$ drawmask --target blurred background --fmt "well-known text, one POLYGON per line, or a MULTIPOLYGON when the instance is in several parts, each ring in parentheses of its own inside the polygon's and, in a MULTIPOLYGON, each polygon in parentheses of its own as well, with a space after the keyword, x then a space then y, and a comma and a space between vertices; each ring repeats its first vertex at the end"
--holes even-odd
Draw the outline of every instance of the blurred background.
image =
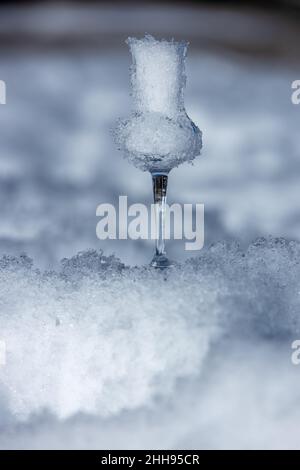
MULTIPOLYGON (((96 237, 96 206, 101 203, 117 203, 119 195, 128 195, 128 203, 142 202, 148 204, 152 202, 151 176, 130 166, 114 146, 111 131, 118 117, 128 116, 131 105, 129 75, 131 59, 125 40, 130 35, 143 36, 146 31, 158 38, 188 39, 186 106, 188 114, 203 131, 204 143, 202 155, 193 165, 184 165, 171 172, 169 183, 169 203, 205 203, 205 243, 209 244, 217 240, 236 239, 243 245, 258 236, 274 235, 294 239, 300 239, 300 153, 299 130, 300 107, 291 103, 291 83, 300 77, 299 51, 300 39, 300 1, 234 2, 211 1, 207 2, 81 2, 25 2, 0 4, 0 79, 5 80, 7 88, 7 104, 0 107, 0 254, 25 252, 34 258, 35 264, 43 268, 55 267, 59 260, 88 248, 103 248, 106 253, 114 253, 128 264, 147 264, 152 256, 153 242, 135 241, 99 241, 96 237)), ((170 258, 183 259, 193 253, 184 251, 183 241, 169 242, 170 258)))

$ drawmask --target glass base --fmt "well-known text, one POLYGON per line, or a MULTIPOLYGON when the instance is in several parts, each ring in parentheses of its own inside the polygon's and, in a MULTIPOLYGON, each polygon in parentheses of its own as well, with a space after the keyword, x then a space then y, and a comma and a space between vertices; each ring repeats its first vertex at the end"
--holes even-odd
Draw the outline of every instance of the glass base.
POLYGON ((158 268, 163 269, 168 268, 174 266, 174 263, 167 258, 166 255, 161 254, 161 255, 156 254, 153 258, 151 262, 151 266, 155 268, 158 268))

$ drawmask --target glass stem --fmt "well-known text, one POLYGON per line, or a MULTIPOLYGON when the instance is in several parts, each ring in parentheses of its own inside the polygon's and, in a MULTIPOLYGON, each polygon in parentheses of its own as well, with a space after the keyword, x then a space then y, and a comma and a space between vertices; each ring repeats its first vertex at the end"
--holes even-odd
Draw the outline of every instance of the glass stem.
POLYGON ((153 190, 154 202, 155 206, 156 228, 156 256, 161 256, 165 255, 165 226, 166 204, 167 193, 168 175, 165 173, 152 173, 153 190))

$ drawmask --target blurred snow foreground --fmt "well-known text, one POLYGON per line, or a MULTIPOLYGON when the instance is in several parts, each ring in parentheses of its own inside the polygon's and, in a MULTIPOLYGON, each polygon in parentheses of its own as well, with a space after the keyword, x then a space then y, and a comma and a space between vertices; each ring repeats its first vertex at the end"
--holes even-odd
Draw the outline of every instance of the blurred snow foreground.
POLYGON ((1 338, 6 344, 6 365, 1 367, 0 406, 0 447, 5 448, 76 447, 109 448, 168 447, 195 448, 298 447, 297 430, 299 420, 300 370, 291 363, 291 341, 300 336, 300 289, 300 244, 279 239, 259 239, 242 252, 236 244, 220 243, 202 251, 201 255, 166 271, 160 271, 147 267, 126 267, 119 259, 94 251, 82 252, 70 259, 63 259, 59 272, 42 272, 34 268, 32 260, 24 255, 17 258, 5 256, 0 261, 1 304, 0 325, 1 338))

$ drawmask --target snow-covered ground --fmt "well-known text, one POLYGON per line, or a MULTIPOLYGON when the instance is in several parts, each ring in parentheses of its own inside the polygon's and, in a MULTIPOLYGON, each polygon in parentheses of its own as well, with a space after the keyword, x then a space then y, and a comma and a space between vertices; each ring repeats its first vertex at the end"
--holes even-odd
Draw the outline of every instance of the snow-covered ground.
POLYGON ((1 369, 1 417, 0 438, 1 448, 66 448, 289 448, 298 447, 299 397, 299 368, 291 363, 291 341, 300 334, 299 305, 300 247, 299 243, 270 240, 258 240, 243 253, 234 245, 219 244, 181 265, 166 272, 156 271, 148 267, 126 268, 117 258, 107 258, 91 251, 63 261, 59 272, 40 273, 27 258, 4 258, 0 265, 1 299, 0 332, 7 339, 6 366, 1 369))
POLYGON ((129 115, 129 54, 125 44, 117 47, 34 50, 0 49, 0 78, 7 82, 7 105, 0 107, 0 252, 5 256, 0 263, 0 341, 6 341, 6 366, 0 366, 0 448, 81 447, 100 448, 172 448, 300 448, 297 432, 299 418, 300 368, 291 363, 291 341, 300 338, 299 269, 300 197, 299 108, 291 103, 291 82, 299 77, 297 64, 289 61, 208 49, 198 45, 190 50, 187 63, 186 111, 204 133, 203 156, 192 166, 183 166, 170 173, 169 202, 204 202, 206 213, 206 249, 189 261, 182 242, 169 243, 170 257, 182 263, 166 274, 146 268, 154 250, 151 242, 121 241, 100 242, 96 237, 96 206, 103 202, 116 202, 119 195, 127 194, 130 202, 152 202, 150 176, 130 166, 115 148, 109 131, 118 117, 129 115), (222 243, 209 249, 210 242, 238 240, 244 249, 222 243), (104 250, 104 255, 116 254, 122 261, 92 252, 76 253, 87 249, 104 250), (268 239, 249 244, 257 237, 270 235, 296 241, 268 239), (18 258, 22 251, 33 259, 33 266, 26 256, 18 258))

